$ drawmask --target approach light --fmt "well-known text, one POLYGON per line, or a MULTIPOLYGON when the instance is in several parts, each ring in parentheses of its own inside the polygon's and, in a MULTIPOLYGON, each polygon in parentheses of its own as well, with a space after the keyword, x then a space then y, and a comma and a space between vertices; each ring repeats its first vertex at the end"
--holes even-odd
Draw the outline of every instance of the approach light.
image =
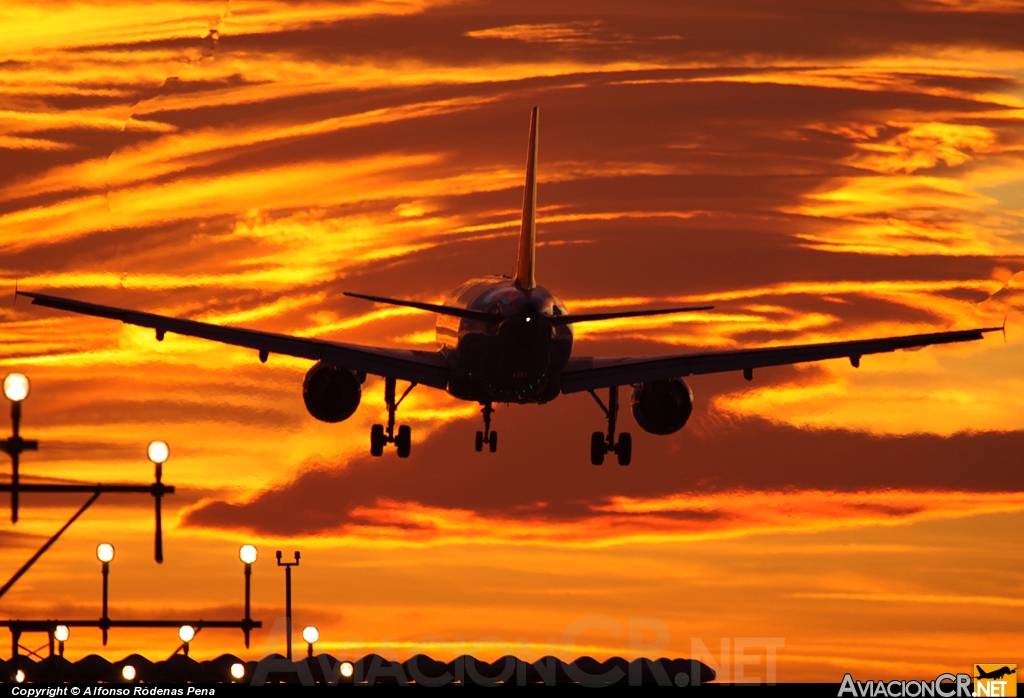
POLYGON ((147 453, 150 460, 155 464, 162 464, 169 458, 169 448, 166 442, 160 441, 152 441, 148 446, 147 453))
POLYGON ((10 400, 14 402, 19 402, 25 399, 28 395, 30 386, 28 378, 24 374, 16 373, 11 373, 5 377, 3 385, 4 394, 10 400))
POLYGON ((189 625, 184 625, 179 628, 178 634, 179 638, 182 642, 188 643, 193 639, 195 635, 195 631, 193 627, 189 625))
POLYGON ((346 661, 341 664, 340 671, 341 676, 345 678, 351 678, 354 672, 354 665, 350 662, 346 661))
POLYGON ((102 543, 97 546, 96 553, 98 559, 102 562, 110 562, 114 557, 114 546, 108 543, 102 543))
POLYGON ((243 678, 245 674, 245 665, 241 663, 233 663, 230 668, 230 674, 234 679, 239 680, 243 678))
POLYGON ((122 677, 127 681, 133 681, 136 676, 136 669, 131 665, 125 665, 122 669, 122 677))
POLYGON ((57 625, 54 631, 54 638, 60 642, 64 642, 68 640, 70 635, 68 626, 64 625, 57 625))
POLYGON ((239 556, 242 562, 247 564, 251 564, 255 562, 258 554, 256 547, 250 544, 242 545, 239 551, 239 556))
POLYGON ((18 669, 17 673, 15 675, 15 681, 18 683, 22 683, 25 681, 26 677, 25 673, 22 669, 18 669))
POLYGON ((308 626, 303 629, 302 634, 304 641, 311 644, 317 642, 319 638, 319 634, 317 628, 313 626, 308 626))

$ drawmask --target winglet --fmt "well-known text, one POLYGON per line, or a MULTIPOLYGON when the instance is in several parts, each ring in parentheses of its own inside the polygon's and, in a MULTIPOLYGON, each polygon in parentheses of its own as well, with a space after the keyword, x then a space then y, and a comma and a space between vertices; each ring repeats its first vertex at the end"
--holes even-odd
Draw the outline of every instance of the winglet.
POLYGON ((19 281, 20 280, 16 279, 16 285, 14 297, 14 301, 13 306, 16 307, 16 305, 18 294, 18 285, 19 281))
POLYGON ((1004 320, 1002 326, 1002 332, 1004 339, 1004 344, 1007 343, 1006 327, 1007 319, 1008 315, 1004 315, 1004 320))
POLYGON ((514 280, 516 286, 524 290, 531 290, 536 287, 535 270, 536 226, 536 211, 538 136, 539 109, 535 106, 532 112, 522 221, 519 242, 517 263, 514 280))

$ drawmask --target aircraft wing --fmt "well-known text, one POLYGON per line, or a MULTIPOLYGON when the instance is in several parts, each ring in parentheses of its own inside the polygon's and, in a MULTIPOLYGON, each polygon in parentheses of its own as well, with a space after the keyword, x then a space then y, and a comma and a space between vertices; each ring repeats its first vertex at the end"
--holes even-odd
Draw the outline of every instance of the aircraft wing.
POLYGON ((743 370, 746 378, 751 378, 753 369, 838 358, 849 358, 854 366, 859 366, 860 356, 933 345, 982 339, 984 333, 1004 329, 996 327, 875 339, 698 353, 648 357, 597 358, 587 357, 571 358, 561 376, 562 392, 567 393, 695 375, 743 370))
POLYGON ((18 291, 18 295, 32 298, 33 304, 87 315, 120 320, 125 323, 155 329, 158 341, 167 332, 206 339, 257 350, 264 361, 270 353, 322 361, 326 363, 365 373, 404 380, 445 390, 448 383, 448 365, 439 352, 414 351, 361 346, 213 324, 106 306, 41 294, 18 291))

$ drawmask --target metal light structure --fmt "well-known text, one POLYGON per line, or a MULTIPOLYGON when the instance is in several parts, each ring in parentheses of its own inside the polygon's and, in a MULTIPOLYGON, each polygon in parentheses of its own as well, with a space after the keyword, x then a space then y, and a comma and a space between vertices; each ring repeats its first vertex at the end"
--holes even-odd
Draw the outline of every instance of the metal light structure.
POLYGON ((0 442, 0 450, 4 451, 11 457, 12 465, 11 488, 11 517, 12 523, 16 523, 18 519, 20 478, 19 473, 20 455, 24 450, 38 450, 38 442, 34 440, 25 440, 20 436, 21 404, 27 397, 30 391, 30 382, 25 374, 17 373, 11 373, 4 378, 3 385, 4 395, 11 403, 12 436, 5 440, 0 442))
POLYGON ((302 634, 303 639, 308 643, 308 657, 313 658, 313 645, 319 638, 318 629, 314 626, 308 626, 303 629, 302 634))
POLYGON ((165 491, 162 481, 162 466, 169 456, 169 447, 165 441, 151 441, 147 448, 147 454, 150 461, 155 465, 155 480, 152 492, 155 502, 155 559, 157 563, 163 563, 162 536, 162 518, 161 511, 162 497, 165 491))
POLYGON ((57 625, 53 634, 54 638, 58 641, 58 648, 59 656, 63 659, 65 646, 64 644, 69 638, 70 632, 68 626, 64 625, 57 625))
POLYGON ((245 640, 245 645, 247 649, 250 643, 251 605, 251 579, 252 571, 251 567, 258 557, 258 552, 255 546, 250 544, 242 545, 239 551, 240 560, 245 564, 245 591, 243 629, 245 640))
POLYGON ((299 565, 300 555, 299 551, 294 551, 294 562, 282 562, 282 553, 279 549, 276 553, 277 565, 285 567, 286 585, 286 645, 287 651, 286 655, 288 660, 292 660, 292 621, 291 598, 291 567, 299 565))
MULTIPOLYGON (((19 374, 10 374, 6 380, 8 393, 19 400, 12 401, 12 419, 14 426, 14 436, 0 442, 0 450, 8 453, 12 459, 12 477, 10 483, 0 483, 0 492, 11 492, 12 523, 18 520, 20 496, 21 492, 44 493, 83 493, 92 495, 82 506, 0 589, 1 598, 10 588, 103 493, 149 494, 155 498, 156 528, 155 559, 162 563, 162 539, 161 510, 162 496, 175 493, 174 486, 164 485, 161 480, 162 462, 156 465, 156 482, 149 485, 133 484, 43 484, 39 483, 21 484, 19 467, 21 451, 38 449, 38 441, 22 439, 19 432, 20 422, 20 401, 28 395, 27 378, 19 374), (20 380, 11 380, 14 375, 20 380)), ((165 442, 153 442, 150 446, 150 452, 156 460, 167 457, 169 450, 165 442)))
POLYGON ((97 558, 102 562, 102 573, 103 577, 102 596, 102 614, 101 618, 102 642, 104 646, 107 645, 109 625, 108 605, 109 577, 109 564, 115 556, 114 546, 108 543, 102 543, 97 546, 96 553, 97 558))
POLYGON ((155 464, 162 464, 169 458, 169 447, 166 442, 157 440, 149 443, 147 449, 148 458, 155 464))
POLYGON ((28 379, 24 374, 16 373, 12 373, 5 377, 3 384, 4 395, 13 402, 21 402, 28 396, 30 389, 30 383, 28 379))
POLYGON ((183 650, 184 655, 187 659, 189 652, 189 644, 195 635, 195 629, 189 625, 184 625, 179 628, 178 635, 179 639, 184 643, 183 650))

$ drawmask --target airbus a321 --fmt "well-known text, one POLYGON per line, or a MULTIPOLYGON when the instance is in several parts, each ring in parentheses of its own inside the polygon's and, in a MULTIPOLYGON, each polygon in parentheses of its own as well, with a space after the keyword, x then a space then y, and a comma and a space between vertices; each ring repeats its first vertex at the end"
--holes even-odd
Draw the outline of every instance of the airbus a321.
POLYGON ((621 466, 631 462, 632 441, 629 433, 616 434, 619 386, 632 387, 631 410, 639 427, 652 434, 669 435, 684 427, 693 409, 693 394, 683 377, 741 370, 748 381, 759 368, 846 357, 857 368, 862 356, 930 345, 977 340, 996 327, 862 340, 668 355, 603 358, 572 356, 574 323, 709 310, 707 306, 572 315, 553 293, 537 284, 535 274, 538 111, 535 107, 531 118, 523 211, 514 276, 474 278, 459 287, 440 305, 350 293, 346 295, 380 303, 411 307, 436 314, 436 352, 370 347, 219 325, 94 304, 37 293, 18 292, 38 305, 111 319, 154 329, 159 341, 169 332, 255 349, 264 363, 272 353, 315 360, 303 383, 303 398, 310 415, 329 424, 344 421, 356 411, 367 374, 384 377, 388 424, 371 427, 370 454, 380 457, 388 444, 395 444, 398 457, 409 457, 412 431, 406 424, 396 427, 396 412, 403 398, 418 384, 444 390, 459 399, 481 403, 484 429, 476 433, 475 450, 496 451, 498 432, 490 430, 493 403, 547 403, 561 394, 589 391, 606 416, 607 430, 593 432, 590 447, 592 464, 601 465, 607 453, 614 453, 621 466), (397 400, 396 382, 410 383, 397 400), (607 389, 607 404, 595 391, 607 389))

